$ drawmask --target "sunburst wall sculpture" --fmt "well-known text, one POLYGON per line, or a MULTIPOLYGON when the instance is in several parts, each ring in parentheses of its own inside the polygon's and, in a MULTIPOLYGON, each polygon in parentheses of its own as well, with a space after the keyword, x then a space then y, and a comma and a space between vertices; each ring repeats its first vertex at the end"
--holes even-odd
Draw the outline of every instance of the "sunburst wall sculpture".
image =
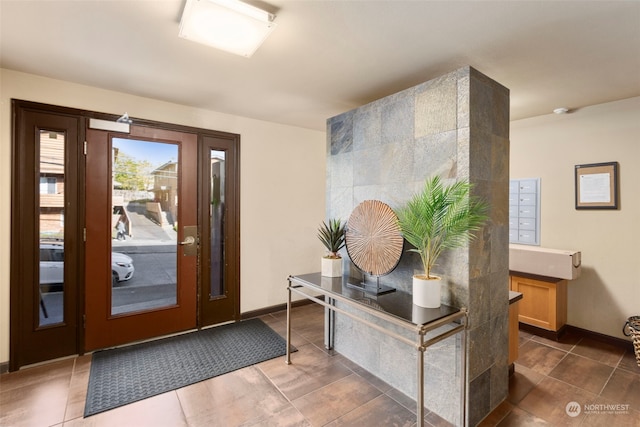
POLYGON ((348 221, 345 236, 346 246, 349 256, 356 267, 366 274, 378 277, 388 274, 393 271, 398 264, 402 253, 404 241, 395 212, 386 204, 378 200, 366 200, 359 204, 353 211, 348 221))

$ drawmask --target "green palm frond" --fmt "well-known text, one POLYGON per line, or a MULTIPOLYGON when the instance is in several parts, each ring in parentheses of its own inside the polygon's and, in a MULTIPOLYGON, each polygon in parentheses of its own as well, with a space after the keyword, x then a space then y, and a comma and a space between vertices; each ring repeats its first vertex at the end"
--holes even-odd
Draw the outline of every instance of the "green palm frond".
POLYGON ((341 219, 330 219, 328 223, 323 222, 318 230, 318 237, 329 252, 330 257, 337 257, 337 253, 345 246, 345 225, 341 224, 341 219))
POLYGON ((412 197, 405 206, 399 209, 397 213, 400 227, 405 238, 416 249, 408 249, 420 255, 425 273, 430 278, 431 270, 438 258, 444 250, 456 248, 463 246, 471 239, 475 237, 474 232, 480 229, 488 217, 486 213, 489 207, 483 202, 470 196, 472 185, 466 181, 459 181, 447 186, 443 185, 439 177, 435 176, 426 181, 424 189, 412 197))

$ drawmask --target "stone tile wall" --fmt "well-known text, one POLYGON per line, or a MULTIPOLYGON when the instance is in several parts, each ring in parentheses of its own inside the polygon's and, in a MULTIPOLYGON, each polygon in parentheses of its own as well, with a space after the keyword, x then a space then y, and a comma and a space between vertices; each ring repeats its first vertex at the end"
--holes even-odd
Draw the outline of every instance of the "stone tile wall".
MULTIPOLYGON (((468 425, 475 425, 506 397, 508 390, 508 207, 509 153, 509 90, 471 67, 466 67, 327 120, 327 217, 347 220, 355 207, 364 200, 378 199, 396 209, 422 187, 426 178, 436 173, 446 180, 467 179, 474 184, 473 194, 490 202, 490 220, 469 247, 447 253, 440 258, 435 271, 446 278, 446 287, 443 291, 443 304, 467 307, 469 311, 468 374, 468 425)), ((412 397, 416 397, 415 350, 344 316, 337 316, 335 349, 412 397)), ((451 337, 426 352, 426 407, 458 426, 459 338, 451 337)), ((418 254, 405 253, 395 271, 381 278, 382 283, 411 293, 412 273, 421 269, 418 254)), ((350 262, 344 262, 345 268, 356 272, 350 262)))

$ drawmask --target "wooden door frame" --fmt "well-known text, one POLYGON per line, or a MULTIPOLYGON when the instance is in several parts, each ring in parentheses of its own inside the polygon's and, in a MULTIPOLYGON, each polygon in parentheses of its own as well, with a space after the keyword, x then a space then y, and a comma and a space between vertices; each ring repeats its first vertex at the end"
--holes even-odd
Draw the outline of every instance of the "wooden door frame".
MULTIPOLYGON (((20 358, 21 332, 20 311, 15 309, 25 303, 25 296, 19 285, 27 262, 24 257, 16 256, 20 251, 21 222, 15 219, 20 217, 19 195, 23 189, 17 171, 20 167, 21 155, 19 146, 23 130, 18 125, 20 110, 32 111, 76 118, 79 120, 78 133, 79 145, 85 140, 86 122, 91 118, 113 121, 119 119, 117 115, 16 99, 12 99, 12 130, 11 211, 10 246, 12 254, 10 265, 10 327, 9 370, 14 371, 31 362, 23 363, 20 358)), ((240 135, 231 133, 187 126, 134 118, 135 125, 165 130, 197 134, 200 145, 204 136, 216 137, 233 141, 237 150, 236 175, 237 183, 236 223, 231 236, 237 243, 237 251, 234 255, 237 265, 233 268, 237 271, 236 280, 236 314, 234 320, 240 320, 239 308, 240 304, 240 254, 239 250, 240 236, 240 208, 239 163, 240 135)), ((77 286, 76 321, 76 354, 84 354, 85 350, 83 316, 85 312, 85 286, 82 279, 77 286)), ((84 209, 85 203, 83 190, 76 196, 77 203, 78 229, 80 233, 85 227, 84 221, 85 215, 84 209)), ((84 161, 78 161, 78 176, 84 176, 84 161)), ((84 244, 78 244, 78 259, 84 259, 84 244)), ((84 278, 84 263, 78 263, 78 277, 84 278)), ((198 292, 201 292, 201 283, 198 283, 198 292)), ((198 318, 198 327, 202 326, 198 318)), ((82 178, 80 185, 84 183, 82 178)))
MULTIPOLYGON (((80 351, 82 342, 79 330, 81 306, 81 286, 76 276, 70 281, 71 275, 65 272, 64 315, 65 324, 46 327, 37 327, 36 314, 39 319, 39 306, 34 306, 36 277, 32 263, 38 263, 36 245, 36 221, 38 205, 35 184, 38 178, 34 172, 39 170, 36 146, 25 142, 36 140, 34 132, 40 129, 56 130, 56 125, 42 125, 46 121, 56 122, 67 121, 75 122, 75 129, 65 135, 65 188, 73 189, 72 194, 65 193, 65 202, 74 204, 73 208, 64 207, 66 223, 82 222, 82 203, 75 198, 81 194, 79 187, 83 170, 78 142, 83 138, 83 120, 76 110, 53 108, 42 108, 41 104, 12 100, 12 116, 13 122, 12 145, 11 223, 10 238, 11 255, 10 268, 10 339, 9 370, 16 370, 21 366, 39 362, 32 355, 34 344, 38 346, 40 356, 47 358, 60 357, 60 344, 65 348, 63 352, 80 351), (74 144, 73 149, 67 152, 66 148, 74 144), (66 173, 73 168, 77 168, 72 174, 66 173), (24 339, 27 335, 32 339, 24 339)), ((65 266, 71 267, 69 271, 77 270, 85 272, 80 260, 82 253, 81 236, 78 230, 65 228, 65 242, 74 249, 67 252, 74 254, 65 258, 65 266)))
MULTIPOLYGON (((224 246, 224 258, 226 266, 224 270, 224 283, 240 283, 240 166, 239 162, 240 156, 239 135, 224 135, 212 133, 200 134, 199 157, 199 179, 201 191, 209 191, 209 177, 211 168, 210 149, 224 150, 228 157, 224 162, 227 166, 225 184, 225 221, 223 233, 225 237, 224 246), (237 214, 229 216, 229 211, 237 214)), ((225 294, 214 298, 209 298, 209 289, 211 269, 205 268, 209 264, 210 254, 210 233, 200 236, 201 269, 198 301, 199 327, 213 325, 232 318, 236 321, 241 320, 239 286, 226 287, 225 294), (216 308, 221 310, 217 313, 213 312, 216 308)), ((209 195, 201 194, 198 199, 199 205, 199 223, 204 224, 209 221, 209 195)))

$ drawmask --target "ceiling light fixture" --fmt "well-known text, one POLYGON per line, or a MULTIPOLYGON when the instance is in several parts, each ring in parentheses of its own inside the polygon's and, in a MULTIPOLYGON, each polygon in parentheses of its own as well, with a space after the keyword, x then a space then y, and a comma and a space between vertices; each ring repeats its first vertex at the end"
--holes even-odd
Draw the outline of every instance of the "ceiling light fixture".
POLYGON ((569 112, 569 109, 565 107, 560 107, 553 110, 553 113, 558 114, 565 114, 569 112))
POLYGON ((180 23, 179 36, 192 41, 204 44, 245 57, 250 57, 264 41, 275 27, 275 15, 246 3, 236 0, 187 0, 185 6, 180 23))

